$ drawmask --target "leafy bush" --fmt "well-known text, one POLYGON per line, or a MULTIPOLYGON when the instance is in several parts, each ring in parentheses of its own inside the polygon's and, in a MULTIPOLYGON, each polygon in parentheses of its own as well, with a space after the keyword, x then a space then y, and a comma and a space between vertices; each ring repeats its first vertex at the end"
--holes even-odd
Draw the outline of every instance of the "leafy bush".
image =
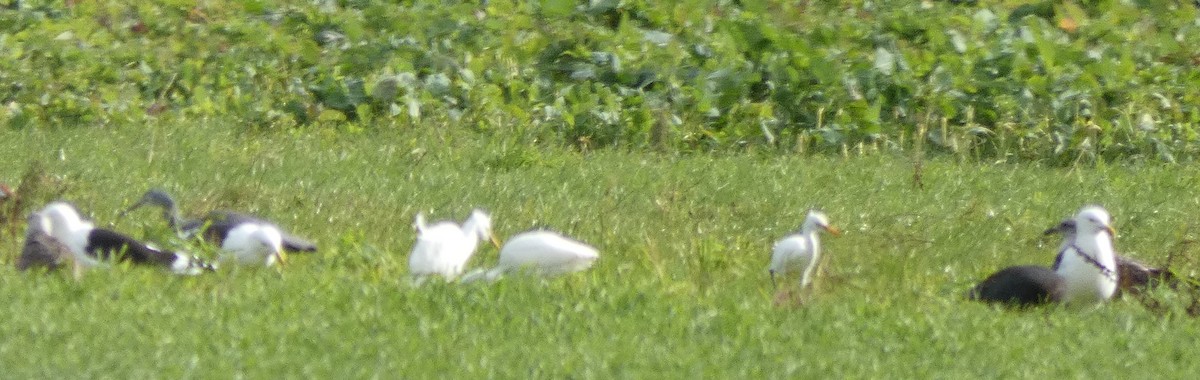
POLYGON ((685 150, 761 148, 839 153, 848 149, 911 149, 919 138, 930 151, 1001 160, 1039 160, 1062 163, 1111 159, 1194 160, 1198 152, 1196 124, 1200 116, 1200 57, 1192 47, 1200 38, 1196 7, 1178 2, 1043 2, 1018 6, 950 1, 896 2, 780 2, 566 0, 393 3, 369 0, 295 4, 252 0, 203 3, 162 0, 134 6, 115 1, 15 2, 0 14, 0 120, 10 128, 123 126, 157 119, 199 118, 269 129, 333 125, 354 129, 455 128, 521 140, 590 147, 663 148, 685 150))

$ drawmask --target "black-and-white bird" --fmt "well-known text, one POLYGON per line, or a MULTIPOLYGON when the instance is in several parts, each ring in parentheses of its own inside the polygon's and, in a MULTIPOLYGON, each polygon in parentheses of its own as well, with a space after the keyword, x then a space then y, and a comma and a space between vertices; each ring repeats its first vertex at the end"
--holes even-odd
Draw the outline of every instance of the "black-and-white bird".
POLYGON ((820 257, 820 241, 818 237, 818 232, 825 231, 836 236, 840 235, 840 231, 831 225, 826 214, 817 210, 810 210, 800 228, 796 233, 786 236, 774 244, 771 261, 768 270, 774 285, 775 278, 793 272, 801 272, 800 284, 802 288, 811 284, 813 277, 813 272, 816 267, 820 257))
POLYGON ((1062 232, 1064 236, 1054 267, 1027 265, 1006 268, 988 277, 969 292, 969 298, 986 302, 1001 303, 1024 306, 1055 302, 1079 304, 1093 303, 1110 299, 1116 288, 1117 278, 1115 255, 1112 245, 1113 230, 1110 225, 1108 213, 1098 206, 1085 206, 1068 224, 1062 223, 1046 233, 1062 232), (1065 224, 1077 228, 1070 230, 1063 230, 1065 224))
POLYGON ((241 265, 258 266, 286 265, 286 256, 282 244, 282 236, 279 230, 272 226, 251 223, 241 225, 230 230, 222 243, 221 259, 241 265))
POLYGON ((165 191, 158 189, 150 189, 139 200, 121 215, 125 215, 143 206, 150 205, 161 207, 163 211, 163 215, 170 227, 185 238, 191 238, 199 235, 208 241, 221 246, 226 249, 225 243, 228 237, 239 227, 244 227, 249 230, 274 229, 279 233, 282 247, 287 252, 314 252, 318 249, 315 244, 306 239, 290 234, 274 223, 252 215, 224 210, 218 210, 212 211, 202 218, 189 220, 184 220, 174 200, 165 191))
POLYGON ((1085 206, 1074 218, 1076 229, 1075 237, 1060 252, 1061 257, 1055 270, 1065 280, 1065 289, 1062 302, 1081 304, 1103 302, 1111 298, 1117 289, 1118 277, 1113 240, 1115 232, 1110 223, 1110 216, 1106 210, 1098 206, 1085 206))
POLYGON ((48 218, 38 212, 33 212, 28 218, 24 245, 22 251, 15 264, 17 269, 22 271, 37 268, 44 268, 48 270, 54 270, 59 268, 73 260, 72 253, 68 247, 50 235, 51 224, 48 218))
POLYGON ((127 261, 135 264, 162 267, 174 273, 184 275, 194 275, 215 270, 213 266, 187 254, 161 250, 143 243, 126 235, 110 230, 96 227, 91 223, 83 220, 72 206, 61 202, 54 202, 42 209, 39 214, 49 222, 49 235, 68 248, 72 254, 77 269, 100 266, 110 261, 127 261))
MULTIPOLYGON (((1115 297, 1127 292, 1137 292, 1146 287, 1166 282, 1170 283, 1176 280, 1172 272, 1163 268, 1155 268, 1125 256, 1117 253, 1115 257, 1117 267, 1118 287, 1115 297)), ((1063 256, 1069 242, 1074 240, 1076 232, 1075 220, 1067 219, 1054 227, 1046 230, 1044 235, 1061 234, 1064 238, 1064 242, 1051 268, 1057 270, 1062 262, 1063 256)))

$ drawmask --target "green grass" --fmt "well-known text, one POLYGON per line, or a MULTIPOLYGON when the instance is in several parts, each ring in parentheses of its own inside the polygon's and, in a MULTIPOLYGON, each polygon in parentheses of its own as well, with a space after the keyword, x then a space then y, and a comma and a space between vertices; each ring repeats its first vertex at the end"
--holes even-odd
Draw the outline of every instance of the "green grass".
MULTIPOLYGON (((1027 165, 991 165, 936 159, 925 163, 923 190, 913 187, 910 159, 885 153, 846 157, 783 155, 752 150, 737 154, 678 155, 608 150, 581 152, 437 130, 338 131, 317 130, 296 134, 239 132, 236 125, 213 122, 134 128, 0 131, 0 146, 11 164, 0 167, 0 178, 14 185, 29 162, 38 161, 55 181, 31 197, 43 203, 54 185, 98 223, 139 236, 166 237, 159 215, 146 211, 121 220, 116 214, 152 185, 172 191, 189 213, 223 206, 263 214, 320 243, 320 254, 294 255, 284 271, 224 268, 216 274, 184 279, 142 268, 95 269, 77 283, 64 274, 16 273, 10 262, 19 251, 22 225, 5 225, 0 255, 0 366, 8 377, 404 377, 601 378, 624 377, 858 377, 929 378, 1158 375, 1183 378, 1200 371, 1192 353, 1200 327, 1180 310, 1189 298, 1163 290, 1158 296, 1171 307, 1164 315, 1127 298, 1093 309, 1003 310, 961 300, 962 291, 991 272, 1008 265, 1051 262, 1056 242, 1039 233, 1087 203, 1102 203, 1114 215, 1120 252, 1158 265, 1184 239, 1195 239, 1197 167, 1131 164, 1064 169, 1027 165), (463 217, 475 206, 492 211, 501 238, 535 226, 549 226, 600 247, 602 257, 591 271, 548 281, 511 277, 494 284, 411 286, 405 277, 413 214, 424 209, 434 219, 463 217), (846 234, 825 240, 827 255, 818 293, 802 306, 776 306, 766 270, 771 242, 796 228, 810 206, 822 206, 846 234)), ((1194 252, 1185 246, 1173 269, 1195 275, 1194 252)), ((481 268, 496 262, 496 250, 486 247, 469 264, 481 268)))

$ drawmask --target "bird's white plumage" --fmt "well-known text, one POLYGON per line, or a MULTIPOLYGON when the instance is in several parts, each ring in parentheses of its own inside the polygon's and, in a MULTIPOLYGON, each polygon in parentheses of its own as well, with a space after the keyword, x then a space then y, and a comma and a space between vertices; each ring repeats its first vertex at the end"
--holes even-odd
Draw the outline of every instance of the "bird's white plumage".
POLYGON ((597 249, 586 244, 563 236, 557 233, 549 231, 529 231, 517 235, 508 240, 503 246, 500 251, 499 263, 491 277, 495 276, 502 272, 521 269, 530 271, 536 274, 544 276, 552 276, 575 272, 589 268, 599 256, 597 249))
POLYGON ((1117 287, 1117 270, 1112 238, 1113 234, 1109 215, 1103 208, 1096 206, 1086 206, 1075 216, 1076 232, 1073 243, 1063 248, 1061 261, 1056 272, 1063 278, 1065 286, 1064 303, 1093 303, 1108 300, 1113 296, 1117 287))
POLYGON ((50 236, 62 243, 70 249, 75 259, 76 263, 85 267, 93 267, 103 264, 98 260, 85 252, 88 242, 88 235, 94 227, 90 222, 84 221, 73 207, 63 202, 55 202, 48 205, 39 212, 49 223, 50 228, 48 229, 50 236))
POLYGON ((414 222, 418 235, 409 257, 409 272, 416 276, 439 275, 452 279, 461 275, 467 262, 473 255, 480 241, 490 239, 494 242, 490 216, 480 210, 475 210, 461 226, 452 222, 440 222, 426 226, 423 215, 418 214, 414 222))
POLYGON ((818 236, 819 231, 824 230, 838 235, 839 231, 831 226, 827 216, 820 211, 812 210, 807 216, 799 231, 795 234, 787 236, 776 242, 773 248, 771 262, 768 269, 772 277, 785 275, 796 272, 801 272, 801 287, 808 286, 812 280, 812 275, 820 256, 820 242, 818 236))
POLYGON ((242 265, 253 265, 270 266, 283 263, 285 259, 282 244, 282 234, 278 229, 270 225, 250 223, 244 223, 230 230, 222 243, 222 260, 236 263, 242 265))
POLYGON ((773 246, 771 263, 769 269, 773 275, 784 276, 792 273, 801 272, 801 286, 807 286, 819 254, 819 243, 815 232, 807 235, 801 234, 791 235, 780 240, 773 246))

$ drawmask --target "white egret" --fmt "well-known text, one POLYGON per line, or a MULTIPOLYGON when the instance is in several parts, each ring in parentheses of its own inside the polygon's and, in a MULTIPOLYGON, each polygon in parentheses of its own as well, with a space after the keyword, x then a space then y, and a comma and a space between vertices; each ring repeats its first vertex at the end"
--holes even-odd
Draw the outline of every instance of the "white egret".
POLYGON ((414 226, 417 232, 417 238, 409 257, 409 270, 412 275, 422 277, 430 275, 440 275, 449 280, 461 275, 467 262, 473 255, 480 241, 489 240, 499 248, 499 244, 494 236, 490 217, 485 211, 475 209, 461 226, 448 221, 439 222, 432 225, 426 225, 423 214, 419 213, 415 216, 414 226))
POLYGON ((205 271, 213 271, 214 267, 189 255, 161 250, 114 231, 95 227, 89 222, 84 221, 71 206, 59 201, 46 206, 40 213, 50 221, 50 235, 70 249, 73 256, 77 276, 79 269, 103 265, 105 261, 116 259, 137 264, 163 267, 177 274, 188 275, 195 275, 205 271))
POLYGON ((230 230, 223 240, 221 259, 225 261, 231 261, 243 265, 250 265, 271 266, 277 264, 282 265, 286 264, 286 255, 282 246, 282 239, 280 231, 273 226, 250 223, 246 223, 237 226, 230 230))
POLYGON ((517 234, 507 241, 500 250, 498 265, 491 270, 475 272, 464 278, 464 282, 471 282, 483 278, 495 280, 505 273, 515 271, 524 271, 528 273, 545 277, 551 277, 580 271, 590 268, 599 257, 598 250, 588 244, 565 237, 555 232, 543 230, 535 230, 517 234))
POLYGON ((831 225, 826 214, 817 210, 811 210, 808 214, 799 231, 776 242, 773 248, 772 258, 768 269, 773 283, 775 283, 775 277, 784 275, 798 270, 802 272, 801 279, 801 288, 806 287, 811 284, 814 270, 820 257, 820 244, 818 233, 823 230, 835 236, 840 235, 840 231, 831 225))
POLYGON ((318 249, 315 244, 307 240, 288 233, 272 222, 255 216, 226 210, 217 210, 209 212, 204 218, 189 220, 183 219, 175 202, 166 192, 160 189, 151 189, 145 193, 139 201, 121 214, 124 215, 146 205, 154 205, 162 208, 164 217, 172 229, 186 238, 191 238, 199 234, 206 240, 215 244, 224 245, 224 240, 228 238, 230 232, 240 226, 251 224, 274 228, 280 233, 283 249, 289 252, 314 252, 318 249))

